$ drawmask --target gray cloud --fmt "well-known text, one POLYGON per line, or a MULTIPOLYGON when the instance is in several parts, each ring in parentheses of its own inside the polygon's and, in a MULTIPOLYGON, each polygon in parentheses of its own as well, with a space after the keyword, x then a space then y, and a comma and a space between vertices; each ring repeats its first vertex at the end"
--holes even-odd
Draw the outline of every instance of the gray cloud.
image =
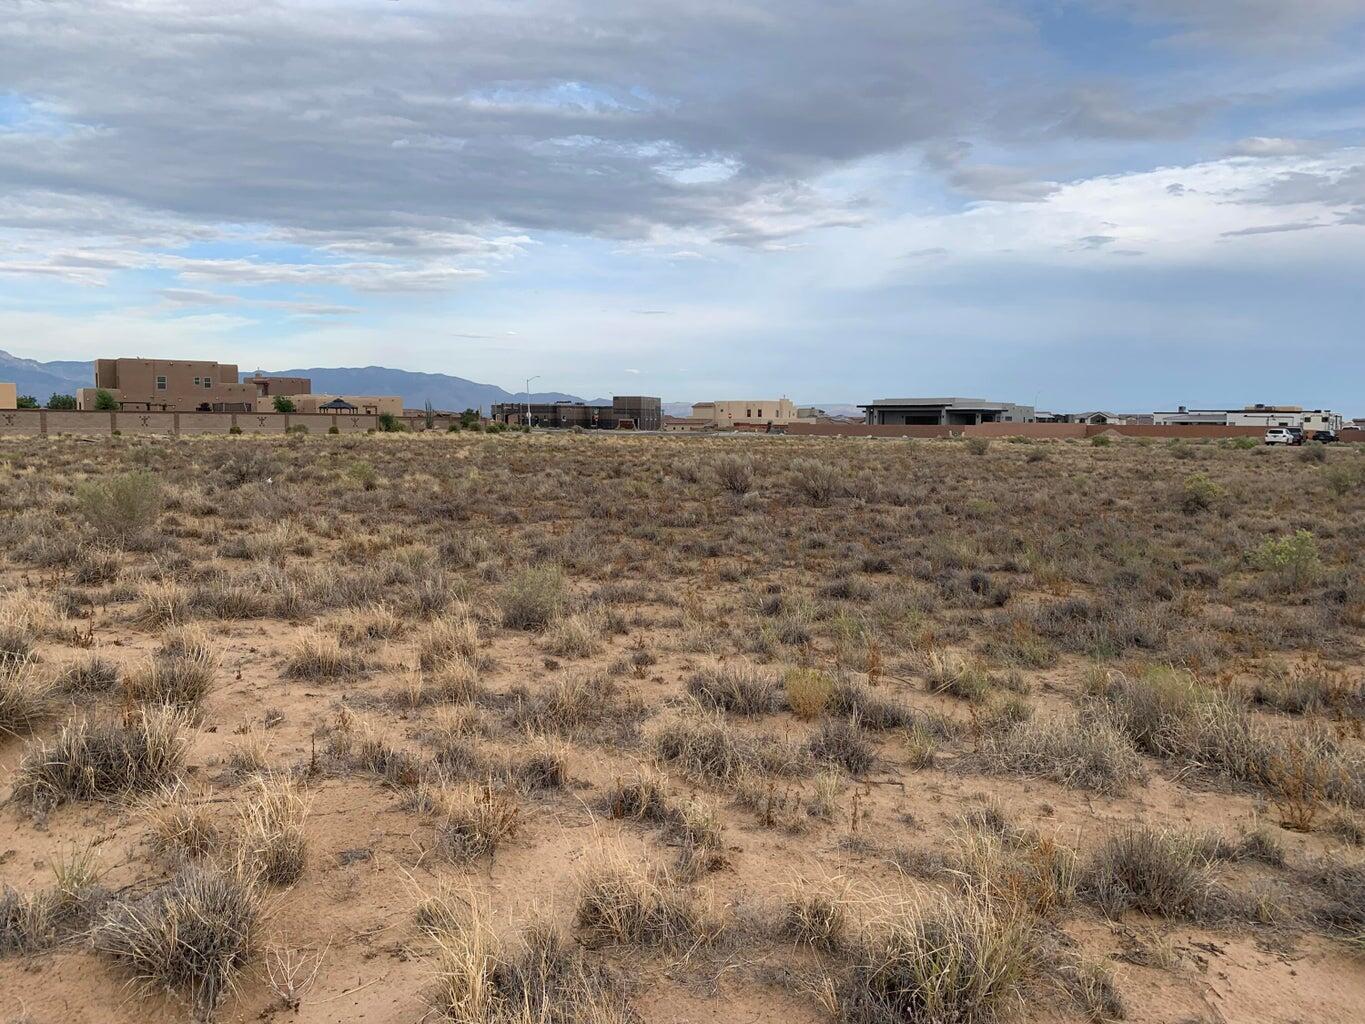
POLYGON ((1224 238, 1293 232, 1308 230, 1331 226, 1318 222, 1290 222, 1278 224, 1255 226, 1240 229, 1225 231, 1220 234, 1224 238))

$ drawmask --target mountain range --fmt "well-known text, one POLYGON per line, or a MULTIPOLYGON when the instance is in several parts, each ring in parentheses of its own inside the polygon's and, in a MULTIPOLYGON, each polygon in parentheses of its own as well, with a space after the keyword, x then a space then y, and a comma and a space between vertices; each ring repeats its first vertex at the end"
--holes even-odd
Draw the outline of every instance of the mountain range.
MULTIPOLYGON (((315 394, 401 395, 407 408, 421 409, 428 400, 435 409, 457 411, 475 407, 486 413, 492 404, 503 402, 533 402, 580 401, 590 405, 610 405, 610 398, 583 399, 563 392, 510 393, 500 387, 446 374, 416 372, 376 366, 358 367, 315 367, 241 373, 243 378, 255 375, 309 377, 315 394)), ((94 361, 42 361, 18 357, 0 349, 0 380, 16 382, 19 395, 32 395, 43 405, 53 393, 74 394, 78 388, 93 386, 94 361)), ((663 415, 686 417, 692 412, 690 402, 663 402, 663 415)), ((857 407, 840 404, 826 404, 819 406, 833 415, 859 415, 857 407)))

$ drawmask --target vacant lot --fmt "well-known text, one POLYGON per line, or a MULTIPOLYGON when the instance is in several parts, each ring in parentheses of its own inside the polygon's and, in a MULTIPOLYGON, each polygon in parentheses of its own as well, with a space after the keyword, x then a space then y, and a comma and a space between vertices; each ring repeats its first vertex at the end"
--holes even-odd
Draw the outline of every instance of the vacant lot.
POLYGON ((1230 444, 738 439, 460 434, 456 435, 6 442, 0 446, 0 951, 0 1022, 243 1021, 671 1022, 1290 1021, 1347 1024, 1365 1007, 1365 452, 1348 447, 1276 451, 1230 444))

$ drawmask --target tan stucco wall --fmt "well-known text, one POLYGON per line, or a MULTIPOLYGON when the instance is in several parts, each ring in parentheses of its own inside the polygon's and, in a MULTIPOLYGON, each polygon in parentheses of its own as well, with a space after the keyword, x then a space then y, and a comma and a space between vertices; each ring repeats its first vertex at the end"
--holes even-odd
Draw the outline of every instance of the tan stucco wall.
POLYGON ((85 435, 109 435, 112 431, 112 412, 53 411, 49 410, 45 412, 48 435, 64 434, 85 435))
POLYGON ((37 410, 0 410, 0 436, 29 436, 41 434, 41 412, 37 410))
MULTIPOLYGON (((228 434, 233 424, 233 413, 180 413, 179 418, 179 432, 183 435, 208 434, 228 434)), ((238 413, 238 423, 245 433, 248 429, 244 423, 249 419, 254 420, 255 414, 238 413)), ((121 417, 128 414, 120 414, 121 417)))
POLYGON ((706 419, 721 427, 727 427, 739 422, 785 424, 797 421, 797 408, 789 399, 755 399, 701 403, 693 406, 692 417, 706 419))
POLYGON ((115 415, 115 428, 124 434, 175 434, 175 413, 152 413, 120 412, 115 415))
MULTIPOLYGON (((387 414, 401 416, 403 412, 403 400, 400 396, 315 394, 292 396, 296 412, 303 414, 316 414, 321 406, 338 398, 355 406, 364 414, 369 410, 373 410, 372 415, 387 414)), ((354 415, 346 412, 338 415, 354 415)))
MULTIPOLYGON (((254 412, 252 413, 238 413, 236 423, 244 434, 260 433, 272 434, 285 432, 287 417, 279 414, 254 412)), ((196 417, 182 416, 182 432, 187 432, 186 423, 193 419, 204 416, 198 413, 196 417)))
POLYGON ((17 388, 14 383, 0 382, 0 410, 15 410, 17 403, 17 388))

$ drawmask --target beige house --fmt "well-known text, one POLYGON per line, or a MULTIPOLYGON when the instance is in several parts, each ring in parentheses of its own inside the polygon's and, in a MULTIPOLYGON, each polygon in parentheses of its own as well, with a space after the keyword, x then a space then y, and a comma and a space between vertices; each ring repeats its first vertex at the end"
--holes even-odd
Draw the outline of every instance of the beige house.
POLYGON ((240 384, 237 365, 206 361, 119 358, 96 360, 94 387, 77 389, 77 409, 92 410, 97 407, 99 391, 108 392, 122 410, 152 412, 250 412, 257 404, 257 389, 253 384, 240 384))
POLYGON ((723 429, 739 424, 766 425, 786 425, 797 420, 797 408, 788 398, 705 402, 692 405, 692 419, 706 421, 715 427, 723 429))
POLYGON ((13 410, 17 408, 17 387, 15 383, 0 382, 0 410, 13 410))

